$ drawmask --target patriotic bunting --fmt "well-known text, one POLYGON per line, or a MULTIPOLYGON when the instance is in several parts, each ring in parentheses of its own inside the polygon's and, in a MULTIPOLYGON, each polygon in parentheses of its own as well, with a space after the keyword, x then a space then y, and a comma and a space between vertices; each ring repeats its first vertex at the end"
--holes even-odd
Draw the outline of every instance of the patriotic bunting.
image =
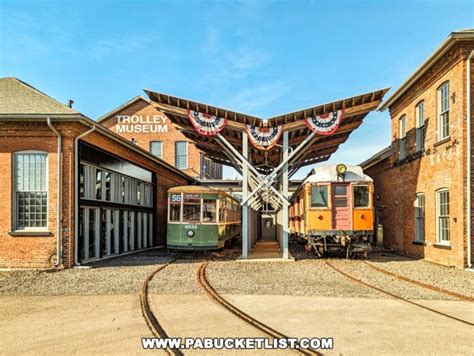
POLYGON ((202 135, 207 136, 212 136, 216 135, 225 127, 227 123, 227 119, 208 114, 190 110, 187 110, 188 116, 196 132, 202 135))
POLYGON ((251 125, 247 125, 247 131, 251 142, 254 147, 261 150, 269 150, 277 143, 281 136, 282 132, 282 126, 270 127, 266 127, 262 128, 251 125))
POLYGON ((305 119, 305 123, 308 127, 310 129, 314 132, 321 135, 328 135, 332 134, 336 131, 339 126, 341 121, 345 114, 345 109, 336 111, 318 116, 312 117, 305 119))

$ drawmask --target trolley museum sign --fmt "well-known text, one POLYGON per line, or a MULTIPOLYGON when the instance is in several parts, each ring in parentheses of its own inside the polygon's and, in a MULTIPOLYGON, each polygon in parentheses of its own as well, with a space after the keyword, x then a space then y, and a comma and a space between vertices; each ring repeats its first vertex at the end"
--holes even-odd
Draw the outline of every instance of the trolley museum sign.
POLYGON ((116 115, 117 123, 115 127, 117 133, 168 133, 168 127, 167 118, 163 115, 116 115))

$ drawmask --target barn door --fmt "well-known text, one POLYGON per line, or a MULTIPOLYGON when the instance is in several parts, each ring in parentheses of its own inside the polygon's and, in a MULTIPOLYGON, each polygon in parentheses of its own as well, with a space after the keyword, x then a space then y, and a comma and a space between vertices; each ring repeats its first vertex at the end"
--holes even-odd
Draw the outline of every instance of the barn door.
POLYGON ((333 229, 338 230, 351 230, 351 199, 350 188, 349 184, 338 183, 333 185, 332 194, 333 220, 333 229))

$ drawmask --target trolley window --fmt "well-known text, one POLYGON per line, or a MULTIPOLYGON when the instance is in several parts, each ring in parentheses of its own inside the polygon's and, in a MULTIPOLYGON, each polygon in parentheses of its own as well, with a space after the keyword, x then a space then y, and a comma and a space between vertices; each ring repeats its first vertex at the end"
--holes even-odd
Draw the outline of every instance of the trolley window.
POLYGON ((311 189, 311 207, 328 207, 328 186, 326 185, 320 185, 318 186, 313 186, 311 189))
POLYGON ((220 200, 219 213, 219 223, 223 223, 227 221, 226 219, 227 207, 227 200, 226 198, 222 198, 222 200, 220 200))
POLYGON ((201 202, 201 198, 199 194, 184 194, 183 201, 183 221, 194 222, 199 222, 200 220, 201 202))
POLYGON ((216 222, 216 200, 207 199, 203 199, 203 215, 202 222, 216 222))
POLYGON ((367 186, 354 186, 354 207, 359 208, 365 207, 369 207, 370 200, 369 195, 369 187, 367 186))
POLYGON ((180 221, 181 215, 181 194, 171 194, 170 197, 170 216, 169 221, 174 222, 180 221))

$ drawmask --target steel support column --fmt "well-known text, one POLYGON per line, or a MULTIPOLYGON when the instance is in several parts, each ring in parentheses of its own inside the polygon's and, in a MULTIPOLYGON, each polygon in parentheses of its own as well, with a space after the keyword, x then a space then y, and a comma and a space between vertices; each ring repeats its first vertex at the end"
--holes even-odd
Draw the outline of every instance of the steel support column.
POLYGON ((288 131, 284 131, 283 136, 283 162, 286 162, 282 169, 282 194, 285 198, 282 203, 282 210, 283 208, 282 217, 282 246, 283 254, 282 259, 289 259, 288 243, 289 227, 289 215, 288 192, 288 166, 289 146, 289 142, 288 131))
MULTIPOLYGON (((243 204, 242 209, 242 259, 247 259, 249 250, 249 223, 248 204, 243 204)), ((245 201, 247 200, 248 192, 248 180, 249 170, 248 165, 242 163, 242 200, 245 201)), ((243 131, 242 134, 242 154, 245 160, 249 159, 248 158, 248 137, 247 132, 243 131)))

